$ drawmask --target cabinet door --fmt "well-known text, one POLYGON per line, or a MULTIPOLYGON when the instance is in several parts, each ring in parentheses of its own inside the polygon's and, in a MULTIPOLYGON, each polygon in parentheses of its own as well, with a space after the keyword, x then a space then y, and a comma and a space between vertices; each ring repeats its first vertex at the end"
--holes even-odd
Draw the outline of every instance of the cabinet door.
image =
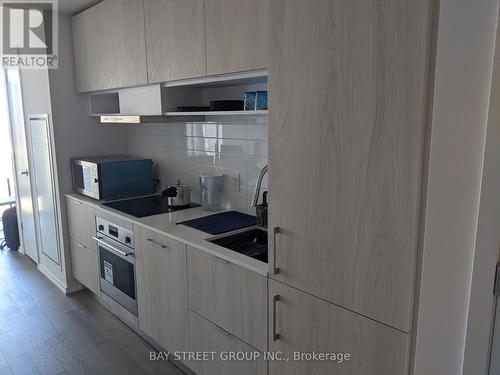
POLYGON ((252 271, 247 270, 229 262, 196 249, 188 248, 187 259, 188 285, 188 302, 189 308, 250 344, 261 351, 266 351, 267 331, 267 278, 252 271))
POLYGON ((97 251, 94 249, 72 239, 70 239, 71 260, 73 276, 77 280, 95 294, 100 294, 99 279, 98 264, 97 251))
POLYGON ((187 338, 186 254, 185 245, 168 238, 139 227, 133 227, 136 234, 136 273, 138 308, 139 328, 169 351, 185 350, 187 338))
POLYGON ((269 288, 269 343, 269 349, 271 353, 283 352, 283 357, 290 360, 269 360, 269 374, 284 374, 291 375, 314 374, 369 375, 402 375, 407 373, 410 342, 410 335, 367 318, 270 279, 269 288), (335 353, 336 357, 331 356, 327 359, 313 360, 307 357, 307 353, 335 353), (301 352, 304 357, 297 357, 301 352), (280 337, 273 337, 278 333, 280 337))
POLYGON ((204 76, 206 75, 205 50, 204 5, 204 0, 145 0, 145 20, 147 53, 148 79, 149 83, 204 76))
POLYGON ((191 360, 187 362, 187 365, 198 374, 209 375, 266 375, 266 362, 262 353, 257 351, 252 347, 223 329, 205 319, 192 311, 189 311, 189 350, 193 352, 199 352, 214 353, 213 358, 211 357, 204 360, 191 360), (227 359, 225 355, 231 352, 238 353, 245 356, 249 359, 227 359))
POLYGON ((147 83, 147 76, 143 0, 104 0, 91 8, 73 17, 73 37, 75 57, 75 65, 77 81, 77 88, 79 92, 131 86, 147 83))
POLYGON ((348 0, 325 1, 321 0, 302 1, 272 0, 271 5, 271 31, 269 77, 270 108, 269 113, 269 228, 280 227, 280 232, 270 236, 270 264, 281 271, 274 278, 409 333, 411 323, 423 165, 431 46, 432 2, 407 0, 372 0, 360 2, 348 0))
POLYGON ((210 75, 266 68, 268 57, 268 22, 269 0, 205 0, 205 11, 207 74, 210 75))
POLYGON ((95 234, 96 230, 95 225, 95 212, 92 206, 80 200, 71 198, 66 198, 69 234, 69 236, 77 242, 86 246, 96 251, 96 243, 92 238, 95 234))

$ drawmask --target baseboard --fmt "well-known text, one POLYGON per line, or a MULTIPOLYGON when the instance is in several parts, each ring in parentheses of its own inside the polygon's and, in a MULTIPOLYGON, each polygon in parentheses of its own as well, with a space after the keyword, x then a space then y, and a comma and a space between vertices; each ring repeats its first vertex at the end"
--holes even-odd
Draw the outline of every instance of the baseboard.
POLYGON ((66 295, 76 292, 83 289, 84 288, 80 285, 75 285, 68 287, 68 286, 64 284, 50 273, 47 269, 40 264, 38 264, 37 267, 38 271, 41 273, 59 289, 66 295))

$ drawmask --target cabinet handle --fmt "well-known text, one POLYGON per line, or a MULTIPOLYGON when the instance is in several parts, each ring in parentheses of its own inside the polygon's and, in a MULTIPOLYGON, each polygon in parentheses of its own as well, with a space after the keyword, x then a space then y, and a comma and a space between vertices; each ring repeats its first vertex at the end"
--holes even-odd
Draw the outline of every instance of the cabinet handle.
POLYGON ((78 243, 77 242, 77 246, 79 246, 81 248, 85 248, 86 246, 82 244, 78 243))
POLYGON ((230 332, 222 328, 215 324, 214 323, 215 328, 219 331, 223 333, 224 335, 228 336, 232 336, 230 332))
POLYGON ((273 298, 273 317, 272 315, 273 322, 272 320, 273 328, 273 341, 276 341, 280 339, 280 335, 277 331, 276 326, 276 308, 277 303, 280 299, 280 295, 274 295, 273 298))
POLYGON ((164 248, 168 248, 168 246, 163 244, 161 244, 157 242, 152 239, 148 238, 147 241, 158 247, 163 249, 164 248))
POLYGON ((78 205, 81 205, 83 203, 77 200, 73 200, 74 203, 78 205))
POLYGON ((273 263, 272 274, 275 275, 280 273, 280 268, 276 266, 277 264, 277 243, 276 238, 278 233, 280 233, 280 228, 278 227, 274 227, 273 230, 273 263))

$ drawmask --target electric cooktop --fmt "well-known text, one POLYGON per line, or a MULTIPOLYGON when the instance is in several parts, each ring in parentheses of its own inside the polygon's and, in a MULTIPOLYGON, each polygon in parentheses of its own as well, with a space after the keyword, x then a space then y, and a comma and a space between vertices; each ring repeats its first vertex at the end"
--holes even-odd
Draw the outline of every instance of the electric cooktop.
POLYGON ((176 211, 189 208, 197 207, 200 205, 192 203, 186 206, 178 207, 169 207, 167 198, 163 198, 159 195, 155 195, 153 196, 148 196, 121 200, 102 203, 103 205, 139 218, 176 211))

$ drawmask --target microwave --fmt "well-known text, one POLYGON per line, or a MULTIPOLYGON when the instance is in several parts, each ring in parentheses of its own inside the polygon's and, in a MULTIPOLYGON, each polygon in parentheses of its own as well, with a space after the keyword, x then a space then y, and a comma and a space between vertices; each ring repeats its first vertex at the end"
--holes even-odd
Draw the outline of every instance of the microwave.
POLYGON ((100 156, 94 157, 73 158, 71 161, 73 185, 74 191, 98 200, 107 200, 152 194, 154 192, 153 173, 153 161, 150 159, 137 159, 125 156, 100 156))

